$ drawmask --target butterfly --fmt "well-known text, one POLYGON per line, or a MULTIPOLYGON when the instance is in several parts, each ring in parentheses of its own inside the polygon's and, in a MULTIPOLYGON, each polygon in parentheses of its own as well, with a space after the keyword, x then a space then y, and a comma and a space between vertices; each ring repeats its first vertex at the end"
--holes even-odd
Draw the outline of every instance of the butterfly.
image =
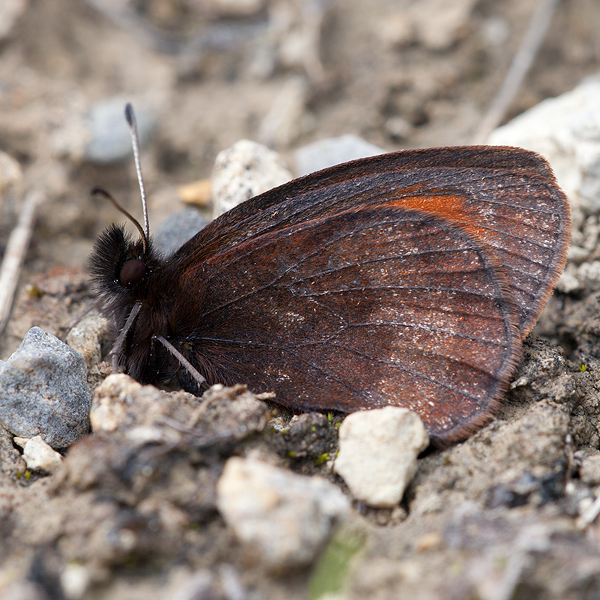
MULTIPOLYGON (((434 444, 441 446, 463 438, 490 420, 504 393, 520 355, 522 340, 535 324, 564 266, 570 231, 570 207, 547 162, 534 152, 512 147, 465 146, 402 151, 353 161, 304 176, 253 198, 215 219, 171 256, 160 256, 147 232, 131 217, 140 234, 136 240, 122 226, 113 224, 98 237, 90 261, 91 274, 116 332, 121 331, 115 352, 115 365, 142 383, 157 383, 176 377, 184 389, 200 395, 204 383, 246 383, 253 392, 275 391, 277 402, 297 411, 336 410, 347 412, 395 405, 418 412, 434 444)), ((125 113, 135 133, 134 112, 129 105, 125 113)), ((133 143, 140 181, 139 151, 133 143)))

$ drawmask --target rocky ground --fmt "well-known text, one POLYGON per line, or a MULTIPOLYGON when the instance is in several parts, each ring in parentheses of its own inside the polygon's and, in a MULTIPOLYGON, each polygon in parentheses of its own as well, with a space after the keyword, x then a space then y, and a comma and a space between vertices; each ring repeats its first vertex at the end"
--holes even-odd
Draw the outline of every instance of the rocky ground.
MULTIPOLYGON (((415 476, 397 507, 376 509, 354 499, 332 467, 342 415, 293 415, 239 388, 212 391, 203 404, 185 392, 160 392, 118 377, 101 383, 108 374, 106 330, 92 316, 68 342, 83 352, 94 397, 92 415, 94 432, 67 448, 54 471, 28 468, 19 439, 0 429, 0 595, 3 599, 322 598, 427 599, 596 598, 600 593, 600 537, 593 511, 600 492, 600 387, 598 214, 600 210, 598 114, 583 101, 559 109, 567 115, 584 106, 581 128, 553 137, 549 156, 562 181, 574 207, 574 237, 566 273, 526 348, 499 417, 464 443, 420 456, 415 476), (229 489, 234 498, 249 490, 260 509, 251 518, 226 500, 229 489)), ((260 141, 281 153, 293 175, 299 173, 296 150, 311 141, 351 133, 387 150, 469 143, 497 91, 535 7, 534 0, 453 0, 342 2, 148 0, 134 3, 118 0, 8 0, 0 11, 0 170, 0 247, 3 251, 25 196, 34 189, 43 195, 10 321, 0 341, 0 358, 7 359, 34 325, 61 336, 93 298, 85 268, 94 237, 110 222, 123 220, 111 206, 88 193, 95 184, 109 189, 132 213, 139 215, 138 194, 126 131, 122 141, 122 106, 128 99, 136 104, 143 141, 142 154, 153 230, 184 207, 180 187, 209 178, 217 152, 244 138, 260 141)), ((600 9, 594 0, 571 0, 560 3, 545 42, 507 118, 572 89, 600 69, 600 9)), ((563 131, 559 117, 545 118, 547 130, 563 131)), ((201 200, 208 197, 202 184, 190 195, 201 200)), ((208 219, 212 208, 193 209, 208 219)))

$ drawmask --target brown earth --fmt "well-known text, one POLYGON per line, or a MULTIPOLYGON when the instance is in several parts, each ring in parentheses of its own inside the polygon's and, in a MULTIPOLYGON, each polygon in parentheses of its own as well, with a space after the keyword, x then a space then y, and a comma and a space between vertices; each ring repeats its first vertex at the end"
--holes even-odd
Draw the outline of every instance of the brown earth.
MULTIPOLYGON (((153 227, 180 208, 177 186, 209 176, 216 153, 241 138, 261 139, 261 125, 281 90, 294 81, 301 81, 299 109, 285 113, 280 128, 266 141, 291 161, 295 147, 324 137, 353 133, 388 149, 468 143, 495 94, 535 8, 535 0, 455 0, 456 22, 442 10, 444 2, 373 1, 274 2, 249 17, 228 18, 221 1, 143 0, 133 3, 56 0, 31 0, 0 46, 0 148, 18 161, 24 171, 21 186, 5 197, 0 226, 0 243, 3 247, 15 222, 22 190, 41 185, 45 195, 22 276, 11 322, 0 343, 0 357, 7 358, 33 323, 58 334, 92 296, 84 272, 94 238, 119 213, 88 194, 93 185, 103 185, 138 215, 137 186, 131 160, 98 167, 84 159, 80 125, 93 102, 116 95, 148 105, 157 116, 157 128, 142 154, 153 227), (133 8, 132 19, 116 16, 121 6, 133 8), (294 51, 297 40, 307 44, 302 52, 294 51)), ((600 384, 596 294, 555 297, 551 316, 544 316, 544 332, 551 331, 553 318, 568 357, 590 356, 587 368, 568 361, 560 348, 539 340, 529 341, 500 418, 463 444, 425 456, 400 508, 393 511, 371 509, 355 502, 353 515, 312 568, 275 576, 238 544, 217 513, 213 490, 226 457, 258 450, 297 472, 322 475, 345 487, 318 458, 335 452, 335 425, 316 416, 304 420, 286 440, 272 433, 240 436, 233 445, 222 442, 167 451, 149 480, 140 479, 146 458, 125 445, 120 436, 91 436, 72 447, 59 474, 26 478, 23 461, 9 434, 0 435, 0 596, 17 580, 24 598, 64 598, 58 580, 66 565, 86 566, 92 580, 84 598, 147 599, 170 597, 194 570, 206 569, 211 579, 206 598, 234 598, 224 585, 223 564, 231 564, 250 598, 318 598, 324 588, 337 589, 326 576, 337 548, 344 582, 343 598, 503 599, 518 598, 596 599, 600 593, 600 534, 595 524, 579 527, 577 520, 599 493, 600 469, 592 469, 600 446, 600 384), (130 531, 137 531, 136 544, 128 544, 130 531)), ((569 90, 600 67, 600 7, 595 0, 569 0, 561 3, 540 53, 508 115, 513 116, 545 99, 569 90)), ((103 366, 90 373, 93 385, 107 373, 103 366)))

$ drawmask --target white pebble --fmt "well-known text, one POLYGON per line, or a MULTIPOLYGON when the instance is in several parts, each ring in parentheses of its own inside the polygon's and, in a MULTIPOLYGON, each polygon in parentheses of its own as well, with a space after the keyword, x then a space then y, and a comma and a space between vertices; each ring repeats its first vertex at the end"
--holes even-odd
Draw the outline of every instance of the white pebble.
POLYGON ((285 569, 303 567, 311 564, 328 538, 336 521, 344 517, 349 509, 349 502, 340 490, 332 484, 318 477, 305 477, 271 465, 263 461, 251 458, 232 457, 228 460, 217 486, 217 505, 224 519, 243 543, 259 550, 262 559, 270 569, 280 571, 285 569))
POLYGON ((33 471, 44 471, 52 474, 62 464, 62 456, 50 447, 39 435, 32 438, 25 444, 23 456, 28 468, 33 471))
POLYGON ((240 140, 231 147, 218 153, 213 170, 211 190, 214 209, 214 218, 230 210, 239 204, 263 192, 267 191, 292 179, 292 175, 286 167, 285 163, 279 154, 263 145, 247 140, 240 140))
POLYGON ((345 481, 355 498, 372 506, 393 508, 400 502, 406 486, 416 471, 418 454, 429 445, 429 437, 418 415, 405 408, 391 407, 354 413, 344 419, 339 432, 339 453, 333 468, 345 481))

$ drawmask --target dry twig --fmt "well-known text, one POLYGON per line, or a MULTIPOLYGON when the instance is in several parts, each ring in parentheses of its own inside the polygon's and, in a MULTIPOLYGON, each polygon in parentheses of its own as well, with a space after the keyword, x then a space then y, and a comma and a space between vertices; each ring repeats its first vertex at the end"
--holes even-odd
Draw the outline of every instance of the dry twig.
POLYGON ((502 121, 512 101, 519 90, 526 75, 539 51, 560 0, 540 0, 530 21, 526 32, 519 48, 513 59, 505 78, 497 94, 489 108, 472 140, 473 144, 484 144, 489 135, 502 121))
POLYGON ((23 261, 28 248, 34 224, 36 208, 43 198, 42 191, 35 189, 28 193, 24 200, 18 222, 10 235, 0 270, 0 335, 2 335, 10 315, 13 300, 23 261))

